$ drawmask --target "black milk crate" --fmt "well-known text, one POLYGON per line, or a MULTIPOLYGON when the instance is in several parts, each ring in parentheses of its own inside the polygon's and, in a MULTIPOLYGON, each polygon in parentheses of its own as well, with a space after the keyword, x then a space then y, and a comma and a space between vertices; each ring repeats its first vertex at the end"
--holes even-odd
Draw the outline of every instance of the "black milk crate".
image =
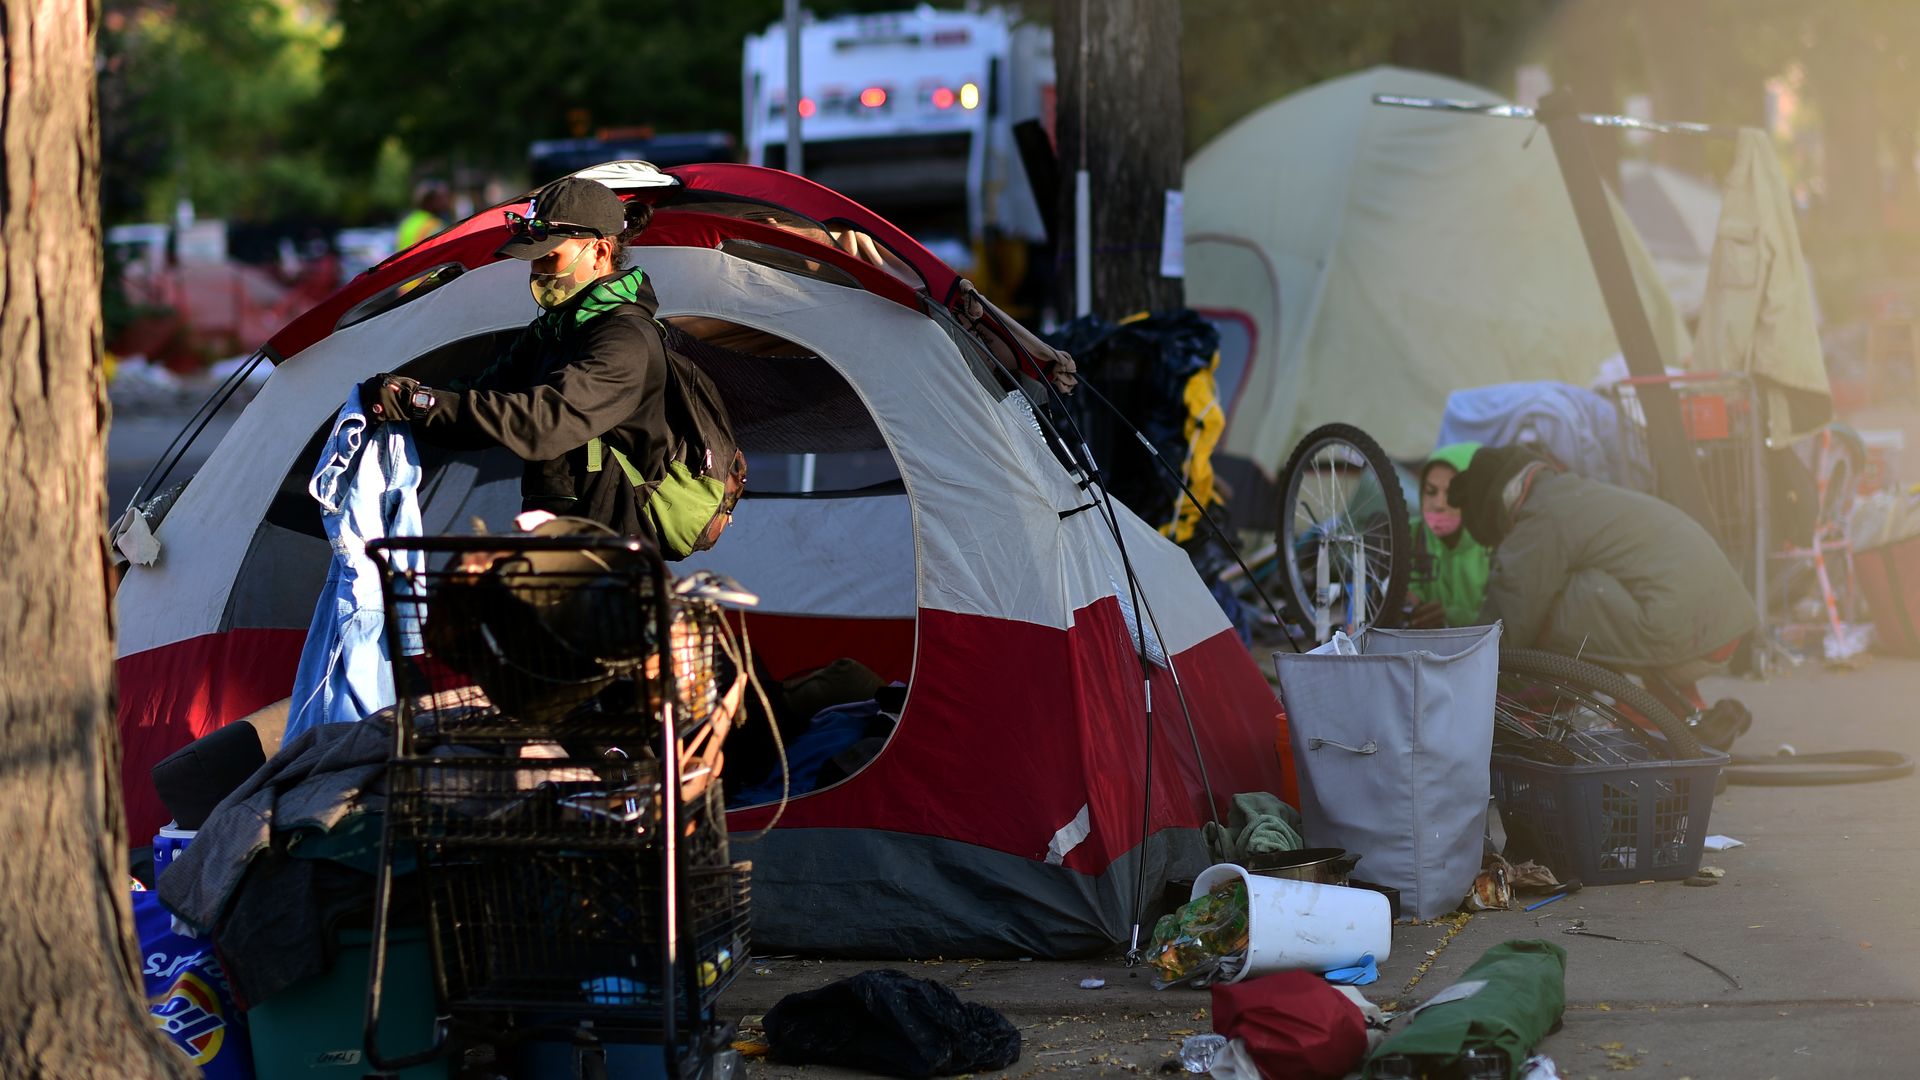
POLYGON ((1586 886, 1683 879, 1698 871, 1718 777, 1729 757, 1710 748, 1701 759, 1657 760, 1643 742, 1625 733, 1588 733, 1592 736, 1611 735, 1619 755, 1647 759, 1623 764, 1549 765, 1496 751, 1492 759, 1493 792, 1515 858, 1535 858, 1564 881, 1577 879, 1586 886))

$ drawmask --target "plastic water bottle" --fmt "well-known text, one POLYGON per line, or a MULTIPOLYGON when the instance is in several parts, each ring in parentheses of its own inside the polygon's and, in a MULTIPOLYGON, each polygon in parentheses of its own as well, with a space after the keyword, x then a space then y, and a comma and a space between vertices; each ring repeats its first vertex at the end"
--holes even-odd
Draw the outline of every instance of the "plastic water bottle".
POLYGON ((1180 1060, 1189 1073, 1202 1074, 1209 1072, 1218 1056, 1226 1047, 1229 1041, 1224 1035, 1210 1033, 1188 1036, 1183 1042, 1180 1053, 1180 1060))

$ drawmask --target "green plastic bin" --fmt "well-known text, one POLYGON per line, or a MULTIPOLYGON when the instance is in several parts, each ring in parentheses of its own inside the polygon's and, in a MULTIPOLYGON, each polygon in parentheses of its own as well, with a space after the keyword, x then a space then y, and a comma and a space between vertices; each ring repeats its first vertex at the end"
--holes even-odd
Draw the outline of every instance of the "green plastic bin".
MULTIPOLYGON (((247 1012, 256 1080, 357 1080, 371 1070, 364 1048, 364 1017, 371 935, 365 931, 342 931, 336 963, 329 971, 291 986, 247 1012)), ((393 1058, 427 1048, 433 1039, 437 1008, 430 963, 430 947, 424 928, 397 928, 390 931, 380 1027, 381 1052, 393 1058)), ((444 1080, 451 1076, 451 1059, 444 1057, 397 1074, 405 1080, 444 1080)))

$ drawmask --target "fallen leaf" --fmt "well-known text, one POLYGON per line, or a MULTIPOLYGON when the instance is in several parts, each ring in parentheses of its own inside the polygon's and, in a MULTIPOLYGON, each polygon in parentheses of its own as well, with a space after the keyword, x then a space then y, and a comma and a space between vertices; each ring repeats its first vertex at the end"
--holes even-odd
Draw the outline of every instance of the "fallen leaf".
POLYGON ((1610 1004, 1603 1002, 1595 1004, 1595 1008, 1599 1011, 1606 1012, 1612 1011, 1610 1004))

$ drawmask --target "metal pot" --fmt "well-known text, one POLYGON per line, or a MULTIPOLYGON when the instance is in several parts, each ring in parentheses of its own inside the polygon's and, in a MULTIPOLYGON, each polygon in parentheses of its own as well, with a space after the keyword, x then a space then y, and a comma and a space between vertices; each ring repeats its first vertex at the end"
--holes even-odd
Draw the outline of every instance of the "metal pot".
POLYGON ((1344 886, 1348 885, 1350 873, 1361 857, 1336 848, 1307 848, 1249 860, 1245 868, 1250 872, 1261 876, 1313 883, 1344 886))

